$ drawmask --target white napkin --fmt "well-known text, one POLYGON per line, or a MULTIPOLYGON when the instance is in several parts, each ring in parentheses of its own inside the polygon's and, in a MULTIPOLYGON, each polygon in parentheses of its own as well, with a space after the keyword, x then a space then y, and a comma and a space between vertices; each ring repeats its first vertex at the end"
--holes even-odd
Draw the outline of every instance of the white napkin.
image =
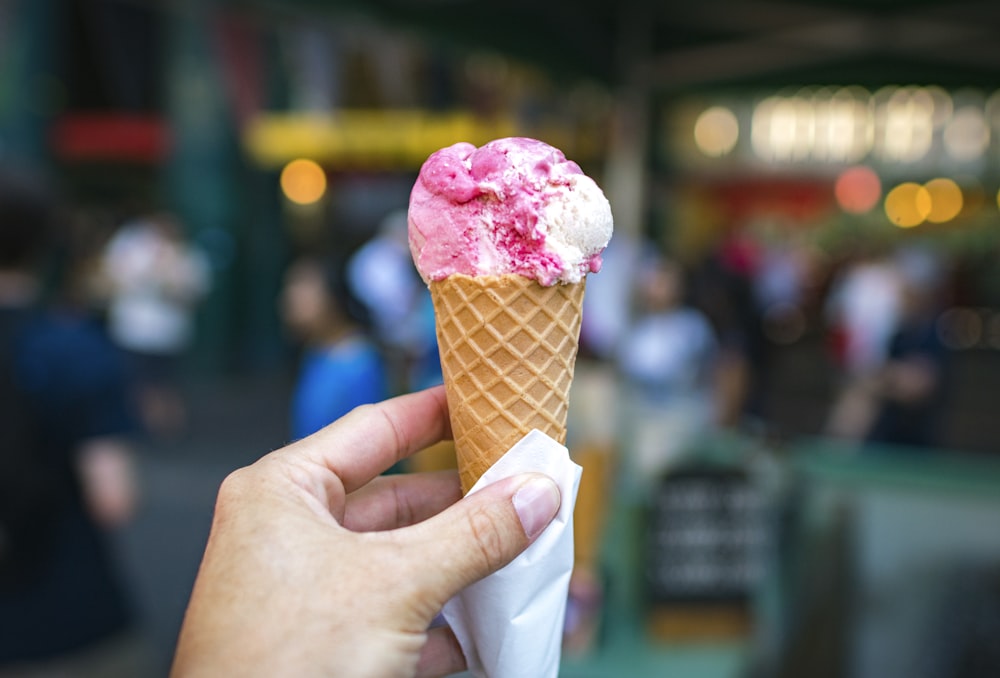
POLYGON ((534 429, 513 447, 483 475, 471 490, 470 494, 484 486, 519 473, 532 471, 546 474, 556 482, 561 491, 561 506, 556 517, 532 545, 508 566, 464 590, 446 604, 443 613, 460 643, 472 674, 480 678, 556 678, 559 669, 563 628, 570 576, 574 565, 573 514, 582 468, 570 460, 568 450, 544 433, 534 429))

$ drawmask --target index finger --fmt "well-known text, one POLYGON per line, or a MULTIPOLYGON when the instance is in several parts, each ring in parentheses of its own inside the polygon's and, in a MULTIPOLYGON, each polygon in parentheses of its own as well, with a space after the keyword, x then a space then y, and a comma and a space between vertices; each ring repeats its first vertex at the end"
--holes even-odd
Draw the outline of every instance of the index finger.
POLYGON ((339 477, 347 494, 366 484, 395 463, 434 443, 451 436, 451 432, 444 386, 437 386, 425 390, 393 398, 376 404, 360 406, 318 432, 292 445, 291 448, 311 461, 329 469, 339 477))

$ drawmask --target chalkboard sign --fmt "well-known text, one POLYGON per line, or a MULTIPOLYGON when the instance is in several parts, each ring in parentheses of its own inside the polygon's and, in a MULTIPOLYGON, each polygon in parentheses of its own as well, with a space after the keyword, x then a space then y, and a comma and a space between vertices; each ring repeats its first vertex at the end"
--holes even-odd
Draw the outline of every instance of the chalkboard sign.
POLYGON ((652 496, 648 518, 646 574, 649 595, 652 602, 734 602, 746 600, 762 576, 766 536, 762 494, 742 471, 711 469, 688 469, 671 473, 660 482, 652 496))

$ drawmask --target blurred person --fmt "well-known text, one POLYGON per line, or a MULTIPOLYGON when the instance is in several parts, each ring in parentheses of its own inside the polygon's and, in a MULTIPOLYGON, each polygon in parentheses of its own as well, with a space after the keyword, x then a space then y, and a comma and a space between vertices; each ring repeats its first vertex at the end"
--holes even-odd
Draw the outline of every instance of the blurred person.
POLYGON ((296 439, 307 436, 329 424, 357 406, 382 401, 390 395, 389 382, 381 352, 371 335, 371 321, 366 307, 356 297, 349 284, 344 266, 318 257, 304 257, 292 263, 287 272, 280 300, 281 314, 288 329, 302 343, 303 353, 294 391, 291 410, 291 434, 296 439))
POLYGON ((382 220, 376 235, 361 246, 347 262, 347 276, 351 287, 370 312, 374 333, 389 357, 395 392, 405 392, 441 383, 442 379, 437 348, 433 307, 429 291, 417 273, 409 248, 407 210, 393 210, 382 220))
POLYGON ((7 172, 0 173, 0 425, 0 677, 51 676, 109 678, 148 675, 148 653, 136 627, 130 601, 109 548, 108 531, 124 526, 136 510, 137 490, 129 438, 134 426, 127 403, 124 371, 120 355, 95 322, 81 314, 44 306, 40 272, 55 222, 49 196, 38 183, 7 172))
POLYGON ((901 282, 898 270, 888 255, 862 252, 833 280, 825 308, 828 323, 834 333, 838 359, 841 367, 848 377, 866 374, 882 366, 887 353, 889 340, 896 328, 900 311, 901 295, 901 282))
POLYGON ((866 437, 871 442, 923 447, 931 447, 940 444, 942 418, 949 361, 947 351, 938 334, 936 324, 940 287, 939 276, 925 265, 915 252, 901 252, 898 263, 902 270, 901 303, 899 322, 889 342, 885 364, 874 375, 867 387, 877 401, 872 427, 866 437))
POLYGON ((824 429, 826 434, 846 440, 862 440, 871 422, 874 401, 865 395, 873 377, 885 364, 890 340, 898 325, 902 292, 899 272, 887 253, 863 250, 831 281, 824 309, 835 365, 839 372, 839 382, 824 429))
POLYGON ((641 257, 641 247, 634 239, 622 234, 615 234, 602 254, 601 276, 588 277, 580 337, 580 357, 583 361, 594 360, 604 364, 614 362, 615 348, 629 324, 629 302, 632 290, 634 272, 641 257))
POLYGON ((418 298, 409 322, 416 329, 414 336, 420 338, 412 343, 406 370, 407 380, 405 391, 421 390, 444 382, 437 341, 435 311, 428 286, 422 285, 418 293, 418 298))
POLYGON ((685 272, 679 264, 656 254, 642 265, 638 273, 636 294, 637 310, 636 316, 621 338, 615 358, 623 380, 625 430, 631 439, 626 448, 626 455, 637 479, 653 480, 688 453, 696 440, 714 425, 716 417, 715 388, 715 364, 718 348, 716 336, 705 314, 685 301, 685 272))
POLYGON ((947 368, 947 352, 937 333, 936 322, 940 289, 940 276, 935 264, 916 251, 907 249, 898 251, 889 261, 893 271, 897 302, 892 331, 885 342, 884 355, 879 364, 855 376, 846 386, 832 416, 831 432, 844 438, 880 443, 927 447, 938 444, 947 368))
POLYGON ((803 337, 807 328, 807 314, 813 311, 818 297, 819 281, 822 275, 822 260, 814 248, 801 238, 800 234, 785 235, 781 242, 771 242, 761 248, 758 264, 753 275, 753 295, 762 323, 762 331, 771 343, 786 345, 794 343, 803 337))
POLYGON ((371 311, 374 330, 388 343, 407 341, 404 324, 412 311, 413 303, 420 281, 413 264, 408 243, 407 215, 405 210, 398 210, 390 213, 383 219, 376 234, 359 248, 350 258, 347 268, 347 277, 358 298, 364 302, 371 311))
POLYGON ((186 408, 175 382, 180 360, 192 342, 197 304, 209 290, 210 271, 207 258, 199 249, 188 243, 180 225, 172 215, 160 212, 125 222, 110 239, 103 254, 102 273, 108 296, 108 326, 111 337, 128 355, 137 385, 140 411, 147 430, 155 435, 173 435, 182 431, 186 423, 186 408))
POLYGON ((720 426, 737 427, 749 424, 760 424, 766 414, 768 389, 767 379, 770 356, 763 332, 762 315, 754 297, 754 282, 747 272, 733 269, 726 261, 723 250, 719 250, 704 258, 695 270, 691 287, 695 305, 703 311, 711 324, 718 343, 716 362, 717 422, 720 426))
POLYGON ((180 633, 171 676, 341 676, 424 677, 449 675, 463 670, 467 663, 451 628, 431 624, 447 600, 468 585, 506 566, 544 531, 560 507, 559 489, 551 479, 539 474, 515 475, 463 498, 457 471, 381 476, 384 469, 451 435, 444 387, 440 386, 355 410, 328 427, 231 474, 220 486, 212 528, 180 633))

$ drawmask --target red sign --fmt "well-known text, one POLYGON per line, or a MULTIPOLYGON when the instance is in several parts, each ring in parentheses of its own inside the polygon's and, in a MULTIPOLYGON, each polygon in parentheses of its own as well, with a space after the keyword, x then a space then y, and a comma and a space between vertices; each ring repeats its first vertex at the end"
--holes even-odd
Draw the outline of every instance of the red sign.
POLYGON ((64 160, 77 161, 113 161, 155 164, 164 161, 170 145, 169 132, 166 124, 160 117, 114 113, 84 113, 64 115, 54 124, 51 140, 55 154, 64 160))

